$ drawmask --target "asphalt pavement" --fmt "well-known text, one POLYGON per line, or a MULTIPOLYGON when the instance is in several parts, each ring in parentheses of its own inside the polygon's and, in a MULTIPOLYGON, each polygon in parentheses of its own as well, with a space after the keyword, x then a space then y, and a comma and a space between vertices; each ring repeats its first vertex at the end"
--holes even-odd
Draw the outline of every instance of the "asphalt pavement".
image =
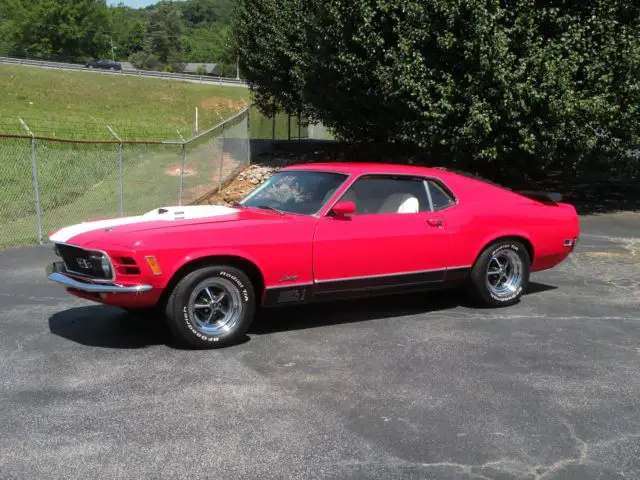
POLYGON ((175 348, 165 328, 154 319, 133 317, 119 310, 73 298, 44 278, 44 265, 55 258, 49 246, 0 252, 0 479, 238 478, 521 479, 640 479, 640 214, 581 217, 583 237, 571 258, 553 270, 533 275, 530 291, 517 306, 497 310, 473 308, 457 292, 396 296, 373 300, 277 310, 262 313, 244 344, 208 352, 175 348))

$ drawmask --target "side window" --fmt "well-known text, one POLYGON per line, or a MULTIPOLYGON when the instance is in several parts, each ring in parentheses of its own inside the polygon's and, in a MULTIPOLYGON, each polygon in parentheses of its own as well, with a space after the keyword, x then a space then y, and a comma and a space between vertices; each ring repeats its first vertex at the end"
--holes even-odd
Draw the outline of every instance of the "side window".
POLYGON ((423 180, 399 176, 390 176, 374 175, 359 178, 345 193, 339 201, 353 201, 356 207, 355 215, 399 213, 413 213, 430 211, 429 201, 423 180))
POLYGON ((451 194, 437 182, 428 179, 427 183, 433 206, 434 211, 441 210, 455 204, 455 201, 451 194))

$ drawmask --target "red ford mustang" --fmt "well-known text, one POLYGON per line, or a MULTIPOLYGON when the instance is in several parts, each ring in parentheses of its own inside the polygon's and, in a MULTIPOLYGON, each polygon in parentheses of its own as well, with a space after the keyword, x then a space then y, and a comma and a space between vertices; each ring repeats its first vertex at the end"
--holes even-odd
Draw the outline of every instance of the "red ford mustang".
POLYGON ((512 191, 450 171, 405 165, 329 163, 294 166, 282 169, 235 206, 197 206, 160 208, 139 216, 87 222, 64 228, 49 236, 61 261, 48 266, 49 279, 64 285, 72 295, 128 309, 152 309, 166 318, 176 337, 194 347, 212 347, 233 344, 248 330, 257 306, 273 306, 463 285, 484 304, 496 306, 515 304, 526 289, 531 272, 548 269, 562 262, 573 250, 580 232, 576 209, 550 194, 512 191))

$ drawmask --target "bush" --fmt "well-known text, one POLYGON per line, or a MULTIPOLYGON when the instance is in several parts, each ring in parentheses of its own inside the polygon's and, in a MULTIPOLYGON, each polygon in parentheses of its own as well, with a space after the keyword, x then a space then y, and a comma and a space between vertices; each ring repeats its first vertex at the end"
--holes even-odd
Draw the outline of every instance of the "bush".
POLYGON ((633 163, 627 152, 635 147, 640 137, 640 8, 633 2, 610 0, 579 1, 533 0, 475 2, 471 0, 326 0, 318 3, 299 0, 240 0, 234 27, 244 75, 255 90, 256 101, 265 114, 276 108, 292 113, 301 112, 321 121, 341 139, 359 142, 389 142, 417 147, 432 157, 469 168, 479 166, 540 176, 551 169, 574 173, 596 169, 623 172, 633 163))
POLYGON ((140 51, 133 54, 129 57, 129 61, 136 69, 160 71, 163 66, 159 59, 154 55, 150 53, 144 51, 140 51))

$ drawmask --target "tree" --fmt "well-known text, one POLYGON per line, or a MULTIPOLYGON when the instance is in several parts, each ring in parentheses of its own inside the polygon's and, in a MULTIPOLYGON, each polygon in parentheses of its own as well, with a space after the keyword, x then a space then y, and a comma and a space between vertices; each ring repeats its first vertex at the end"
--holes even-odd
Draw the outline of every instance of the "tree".
POLYGON ((305 13, 308 9, 305 0, 265 0, 258 2, 247 0, 241 0, 235 10, 233 20, 233 29, 237 54, 239 55, 242 71, 250 83, 258 106, 264 114, 268 114, 281 110, 291 114, 301 113, 309 105, 304 102, 302 95, 305 88, 305 64, 311 55, 306 42, 306 24, 305 13))
POLYGON ((181 9, 185 25, 188 27, 204 27, 214 25, 218 19, 218 15, 217 8, 218 0, 193 0, 178 4, 181 8, 181 9))
POLYGON ((109 8, 111 28, 111 34, 116 50, 116 54, 117 58, 126 58, 132 54, 143 50, 145 43, 145 29, 146 19, 142 11, 121 5, 109 8))
POLYGON ((158 57, 162 63, 167 63, 178 58, 182 51, 182 39, 183 29, 182 16, 180 10, 174 5, 170 3, 160 2, 149 14, 148 21, 146 29, 147 39, 146 51, 158 57))
POLYGON ((572 172, 600 167, 622 170, 628 163, 627 153, 640 139, 640 8, 635 3, 612 0, 575 1, 539 0, 331 0, 304 3, 299 0, 240 1, 234 27, 244 75, 256 91, 256 101, 265 112, 275 105, 289 111, 301 110, 322 121, 343 139, 371 142, 390 142, 419 148, 430 157, 471 166, 489 166, 497 170, 513 169, 537 175, 551 168, 572 172))
POLYGON ((36 0, 23 4, 20 15, 14 15, 15 30, 14 37, 14 49, 28 53, 48 55, 54 54, 75 57, 97 57, 107 51, 109 24, 105 0, 69 0, 62 2, 51 0, 36 0))
POLYGON ((20 35, 20 22, 18 21, 24 14, 24 4, 22 0, 7 0, 0 3, 0 52, 7 54, 13 54, 20 53, 21 48, 18 43, 18 39, 20 35))

